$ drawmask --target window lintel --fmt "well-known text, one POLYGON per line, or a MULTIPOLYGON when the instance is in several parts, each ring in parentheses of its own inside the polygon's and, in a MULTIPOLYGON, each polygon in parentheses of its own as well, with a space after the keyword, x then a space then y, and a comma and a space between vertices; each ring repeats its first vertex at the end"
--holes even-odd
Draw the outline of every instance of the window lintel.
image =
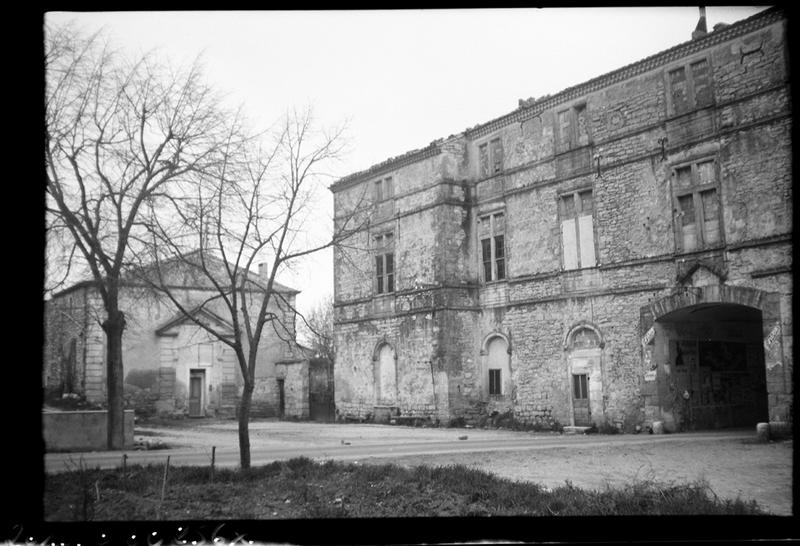
POLYGON ((564 197, 573 195, 576 193, 580 194, 588 191, 593 191, 593 184, 582 184, 582 185, 562 190, 557 193, 557 197, 560 199, 564 197))

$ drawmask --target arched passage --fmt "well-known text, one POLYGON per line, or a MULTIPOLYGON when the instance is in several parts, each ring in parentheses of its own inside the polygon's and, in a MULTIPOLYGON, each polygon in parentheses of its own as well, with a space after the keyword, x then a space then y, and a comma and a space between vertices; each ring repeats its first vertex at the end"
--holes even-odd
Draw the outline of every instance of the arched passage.
POLYGON ((731 427, 749 427, 768 419, 767 389, 763 332, 763 311, 753 306, 721 301, 690 304, 671 309, 656 319, 653 328, 653 367, 657 373, 656 388, 662 412, 668 425, 677 430, 695 430, 731 427))
POLYGON ((602 349, 604 345, 600 331, 594 326, 587 322, 582 322, 573 326, 566 335, 564 341, 564 348, 566 352, 572 422, 576 426, 590 426, 596 423, 601 423, 605 420, 604 411, 602 354, 602 349))

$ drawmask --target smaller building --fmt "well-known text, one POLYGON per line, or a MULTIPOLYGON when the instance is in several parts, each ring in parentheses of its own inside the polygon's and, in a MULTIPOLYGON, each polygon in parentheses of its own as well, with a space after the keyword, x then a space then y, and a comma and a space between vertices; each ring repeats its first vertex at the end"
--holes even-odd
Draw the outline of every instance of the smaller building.
MULTIPOLYGON (((123 281, 120 296, 120 308, 125 312, 126 326, 123 336, 123 359, 126 408, 136 409, 138 414, 199 417, 206 416, 235 416, 243 385, 241 370, 233 349, 196 323, 202 323, 230 336, 234 334, 230 313, 221 301, 214 301, 215 289, 207 278, 192 272, 191 265, 161 267, 164 281, 191 316, 184 314, 166 297, 130 277, 123 281)), ((46 302, 43 383, 46 400, 71 395, 101 406, 106 405, 106 338, 101 326, 105 310, 94 281, 83 281, 59 292, 46 302)), ((277 318, 264 329, 258 352, 255 386, 251 415, 255 417, 279 416, 304 419, 310 416, 309 403, 310 351, 297 343, 295 333, 295 298, 299 291, 276 282, 268 310, 277 318)), ((261 270, 252 280, 246 292, 255 305, 263 295, 261 270)), ((222 260, 205 255, 206 264, 224 267, 222 260)))

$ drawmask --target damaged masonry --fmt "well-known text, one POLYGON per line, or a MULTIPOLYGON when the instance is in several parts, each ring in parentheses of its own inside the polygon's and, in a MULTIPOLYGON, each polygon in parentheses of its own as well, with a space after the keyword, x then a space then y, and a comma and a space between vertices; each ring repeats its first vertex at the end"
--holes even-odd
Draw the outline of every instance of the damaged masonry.
POLYGON ((339 419, 480 423, 499 414, 530 426, 607 426, 631 432, 658 424, 671 431, 747 426, 766 421, 790 421, 792 408, 791 259, 792 212, 791 127, 785 18, 781 10, 769 9, 738 23, 707 30, 703 16, 688 42, 555 94, 523 101, 510 113, 346 177, 332 185, 336 218, 343 218, 366 196, 370 223, 347 248, 335 250, 336 411, 339 419))

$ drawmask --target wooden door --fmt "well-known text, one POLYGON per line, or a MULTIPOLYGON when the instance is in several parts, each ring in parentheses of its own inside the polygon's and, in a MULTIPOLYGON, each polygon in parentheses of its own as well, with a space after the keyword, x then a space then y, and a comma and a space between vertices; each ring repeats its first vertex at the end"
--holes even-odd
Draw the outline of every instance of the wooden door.
POLYGON ((311 420, 326 422, 333 422, 334 414, 334 398, 332 364, 326 359, 311 359, 309 362, 309 414, 311 420))
POLYGON ((278 389, 278 417, 282 419, 285 415, 285 379, 277 379, 278 389))
POLYGON ((591 426, 592 423, 589 396, 588 374, 572 374, 573 384, 573 398, 574 424, 577 426, 591 426))
POLYGON ((202 401, 203 385, 203 375, 200 373, 194 373, 190 373, 189 414, 190 417, 202 417, 203 415, 202 401))

